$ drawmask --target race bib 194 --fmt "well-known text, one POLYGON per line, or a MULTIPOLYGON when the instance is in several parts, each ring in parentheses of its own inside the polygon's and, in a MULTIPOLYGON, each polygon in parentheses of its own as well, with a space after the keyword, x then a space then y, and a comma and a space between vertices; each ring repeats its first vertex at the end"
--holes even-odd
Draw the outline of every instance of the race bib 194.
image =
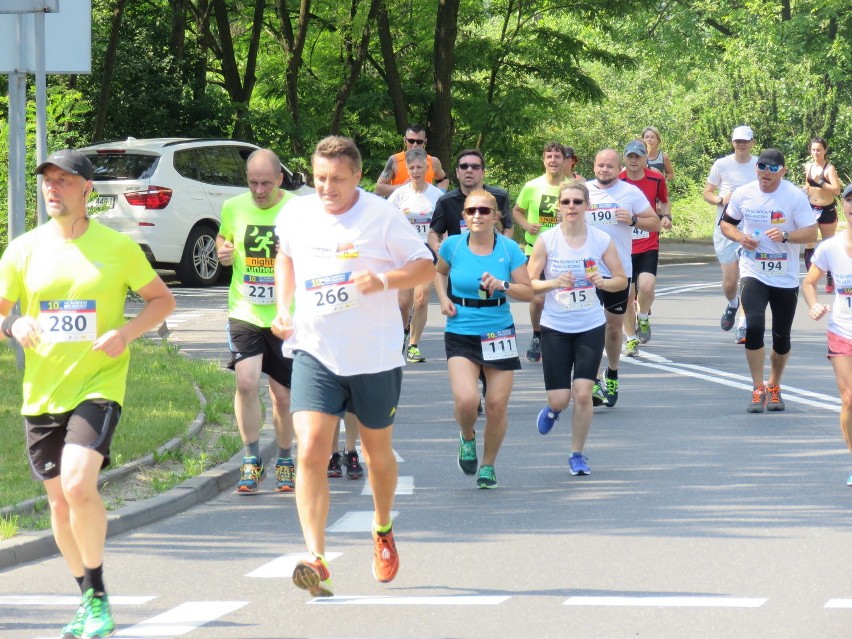
POLYGON ((786 253, 778 253, 776 254, 764 252, 755 252, 755 263, 758 270, 761 274, 774 276, 779 275, 785 275, 787 271, 788 262, 786 253))
POLYGON ((95 300, 57 300, 53 301, 41 301, 40 306, 40 313, 37 320, 42 332, 41 338, 43 342, 69 342, 94 341, 97 337, 97 323, 96 304, 95 300))

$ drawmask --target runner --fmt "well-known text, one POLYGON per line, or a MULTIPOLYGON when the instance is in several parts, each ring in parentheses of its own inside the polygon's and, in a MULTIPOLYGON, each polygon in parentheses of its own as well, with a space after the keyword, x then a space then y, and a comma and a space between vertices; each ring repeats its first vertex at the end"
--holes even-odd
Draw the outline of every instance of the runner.
MULTIPOLYGON (((827 142, 822 138, 812 138, 810 142, 810 153, 813 160, 805 165, 805 189, 811 206, 817 218, 821 238, 824 240, 834 236, 837 225, 837 211, 835 199, 841 192, 842 185, 835 167, 828 161, 828 149, 827 142)), ((809 270, 815 245, 807 244, 804 251, 805 268, 809 270)), ((834 293, 834 283, 831 271, 826 273, 825 292, 829 294, 834 293)))
POLYGON ((291 406, 298 443, 296 499, 305 542, 313 560, 298 562, 293 574, 293 583, 316 596, 331 596, 332 588, 325 553, 325 532, 330 502, 327 468, 335 427, 347 410, 361 421, 360 436, 374 502, 373 536, 374 542, 373 576, 382 583, 394 579, 400 564, 393 537, 391 513, 397 481, 397 466, 392 443, 393 423, 399 397, 404 360, 398 348, 403 336, 395 290, 414 287, 434 277, 432 255, 399 212, 382 198, 358 189, 362 171, 360 152, 352 139, 331 135, 318 143, 311 160, 317 193, 292 200, 280 213, 276 230, 281 242, 275 269, 277 313, 272 329, 294 352, 291 406), (290 312, 295 299, 295 315, 290 312))
MULTIPOLYGON (((404 213, 425 244, 433 213, 438 200, 444 193, 439 189, 425 181, 427 153, 421 148, 414 148, 404 155, 411 181, 396 190, 389 196, 388 201, 404 213)), ((404 330, 403 350, 408 362, 415 363, 425 362, 418 345, 427 321, 429 294, 432 282, 428 282, 413 289, 398 290, 398 299, 404 330)))
MULTIPOLYGON (((739 263, 739 244, 730 240, 722 234, 719 223, 735 189, 754 180, 757 157, 751 154, 751 150, 755 143, 753 130, 747 126, 737 126, 732 133, 732 142, 734 153, 715 161, 710 170, 703 193, 703 200, 717 206, 716 221, 713 238, 715 251, 722 270, 722 287, 727 303, 719 324, 723 331, 729 331, 734 327, 740 303, 738 292, 738 285, 740 276, 739 263)), ((746 337, 746 318, 742 313, 735 337, 735 343, 744 345, 746 337)))
POLYGON ((450 383, 454 400, 456 420, 460 427, 458 465, 465 475, 476 475, 478 462, 475 431, 479 398, 478 381, 481 369, 486 378, 484 450, 476 486, 486 489, 497 487, 494 465, 507 428, 507 407, 516 369, 520 369, 515 330, 507 295, 524 302, 532 298, 532 290, 523 255, 517 244, 501 235, 496 221, 497 203, 493 195, 483 190, 476 190, 467 196, 464 212, 469 233, 449 237, 442 243, 437 264, 436 289, 442 312, 447 317, 445 345, 450 383))
MULTIPOLYGON (((646 231, 634 226, 632 236, 632 250, 633 284, 629 288, 629 297, 625 315, 625 334, 626 340, 625 355, 636 356, 639 351, 639 343, 647 343, 651 339, 650 314, 655 295, 656 276, 659 256, 659 232, 646 231)), ((624 154, 625 168, 618 174, 620 179, 639 188, 660 218, 660 229, 665 230, 671 229, 672 223, 671 211, 665 177, 657 171, 646 168, 646 146, 642 140, 634 140, 627 144, 624 154)))
MULTIPOLYGON (((847 224, 845 233, 831 238, 820 244, 814 254, 812 264, 802 285, 803 294, 812 319, 818 320, 828 314, 828 356, 834 370, 842 404, 840 420, 841 431, 848 448, 852 454, 852 185, 848 185, 842 193, 842 205, 847 224), (818 300, 816 287, 823 275, 830 271, 834 273, 836 285, 833 305, 822 305, 818 300)), ((852 473, 847 480, 847 485, 852 487, 852 473)))
POLYGON ((363 476, 363 471, 356 445, 359 426, 357 418, 352 413, 347 412, 343 419, 345 426, 345 440, 343 449, 339 449, 340 419, 337 423, 332 441, 333 445, 333 451, 330 457, 327 469, 327 477, 332 478, 343 477, 342 461, 345 466, 347 479, 356 480, 363 476))
POLYGON ((669 156, 659 148, 661 143, 661 136, 659 130, 653 126, 648 126, 643 131, 641 137, 647 148, 647 167, 651 169, 656 170, 665 176, 667 183, 674 179, 674 170, 669 156))
POLYGON ((757 160, 757 179, 735 190, 719 226, 726 238, 739 242, 743 249, 739 259, 742 276, 742 298, 747 320, 745 351, 753 386, 752 398, 746 412, 783 411, 786 405, 781 396, 781 379, 791 351, 791 330, 797 304, 800 244, 816 240, 817 225, 804 193, 783 178, 787 172, 784 155, 779 150, 770 148, 763 151, 757 160), (767 305, 772 311, 772 352, 769 380, 765 382, 765 356, 764 337, 767 305), (742 220, 742 231, 737 227, 742 220))
MULTIPOLYGON (((545 145, 542 157, 545 170, 545 174, 526 183, 522 188, 513 210, 514 222, 524 228, 524 238, 526 243, 525 254, 529 257, 532 252, 532 248, 539 233, 556 225, 557 203, 560 185, 566 180, 564 173, 566 159, 564 147, 559 142, 551 141, 545 145)), ((529 307, 533 336, 526 352, 526 360, 533 363, 541 360, 541 335, 540 320, 544 302, 544 295, 534 295, 529 307)))
MULTIPOLYGON (((632 273, 631 238, 634 227, 647 231, 659 231, 660 219, 643 194, 638 188, 619 179, 620 157, 614 149, 605 149, 596 154, 594 166, 595 179, 588 182, 590 207, 586 212, 587 224, 596 227, 610 235, 615 243, 622 266, 628 279, 628 286, 621 291, 612 292, 596 289, 596 293, 604 308, 607 325, 605 343, 607 366, 604 376, 605 392, 600 380, 596 380, 593 389, 593 405, 598 406, 605 403, 610 408, 614 407, 618 398, 619 387, 618 370, 623 339, 623 327, 632 273)), ((604 263, 600 267, 603 276, 607 278, 611 274, 604 263)))
POLYGON ((537 425, 541 435, 550 432, 562 411, 567 408, 573 395, 574 405, 572 420, 572 452, 568 462, 571 475, 590 475, 587 457, 583 453, 592 418, 592 391, 603 354, 606 318, 596 294, 598 289, 610 292, 623 291, 628 282, 612 238, 602 230, 588 226, 585 220, 585 212, 589 204, 589 192, 584 183, 570 182, 561 187, 559 205, 562 220, 559 225, 538 236, 528 266, 530 274, 544 274, 531 280, 534 291, 546 292, 542 320, 543 366, 547 404, 538 414, 537 425), (598 265, 602 262, 611 275, 604 279, 598 265))
POLYGON ((274 231, 276 216, 286 203, 295 196, 281 188, 283 174, 278 156, 270 150, 260 149, 250 154, 246 166, 249 192, 229 199, 223 204, 220 227, 216 240, 219 262, 233 268, 228 297, 228 318, 227 333, 231 359, 227 367, 235 371, 236 390, 234 402, 235 417, 245 451, 236 493, 251 494, 258 492, 265 469, 261 458, 259 438, 264 419, 259 393, 261 374, 267 373, 273 423, 278 447, 275 466, 276 492, 294 492, 295 470, 291 451, 294 435, 290 406, 292 359, 284 356, 281 340, 273 334, 270 327, 276 313, 274 294, 274 262, 278 241, 274 231))
POLYGON ((98 490, 98 471, 110 464, 110 447, 124 404, 131 342, 162 323, 175 307, 174 297, 152 268, 134 240, 87 218, 86 202, 93 189, 93 166, 83 154, 69 149, 53 152, 35 171, 43 176, 42 191, 50 221, 11 241, 0 260, 0 330, 5 338, 14 338, 24 349, 23 405, 29 461, 33 477, 44 484, 50 508, 52 530, 57 545, 83 595, 74 619, 62 629, 61 639, 108 637, 116 630, 102 573, 108 516, 98 490), (135 318, 124 321, 127 289, 136 291, 146 304, 135 318), (20 316, 12 310, 18 301, 22 307, 20 316))

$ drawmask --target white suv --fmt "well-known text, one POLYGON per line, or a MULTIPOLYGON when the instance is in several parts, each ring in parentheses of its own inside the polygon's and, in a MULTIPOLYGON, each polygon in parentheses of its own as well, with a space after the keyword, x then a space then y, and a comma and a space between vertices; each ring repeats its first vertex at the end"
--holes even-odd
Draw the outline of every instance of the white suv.
MULTIPOLYGON (((219 280, 223 266, 218 263, 215 241, 220 222, 223 201, 247 191, 245 165, 247 157, 259 147, 242 141, 174 138, 136 139, 131 137, 123 141, 101 143, 79 149, 93 163, 96 198, 90 203, 90 214, 104 224, 130 236, 140 245, 151 263, 158 268, 175 270, 179 279, 187 286, 210 286, 219 280)), ((282 165, 284 176, 283 188, 299 194, 312 192, 301 173, 295 173, 282 165)))

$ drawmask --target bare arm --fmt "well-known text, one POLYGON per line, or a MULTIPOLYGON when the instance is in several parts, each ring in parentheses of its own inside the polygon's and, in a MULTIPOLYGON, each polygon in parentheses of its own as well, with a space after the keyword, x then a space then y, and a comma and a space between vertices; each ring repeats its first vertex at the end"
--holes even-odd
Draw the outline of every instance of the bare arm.
POLYGON ((704 200, 709 204, 715 205, 717 206, 725 204, 730 198, 730 194, 727 195, 727 200, 717 195, 718 186, 707 182, 702 195, 704 200))
POLYGON ((831 311, 831 306, 823 304, 819 302, 817 291, 817 285, 825 273, 819 267, 812 263, 802 284, 802 293, 809 309, 809 316, 814 320, 819 320, 827 313, 831 311))
POLYGON ((377 181, 374 191, 378 196, 387 197, 402 185, 395 185, 391 184, 396 174, 396 168, 397 168, 395 156, 390 156, 384 168, 377 181))
POLYGON ((667 182, 671 182, 674 177, 674 172, 672 164, 669 155, 663 152, 664 171, 667 182))
POLYGON ((233 256, 234 246, 232 242, 224 236, 219 233, 216 238, 217 255, 221 264, 228 266, 233 263, 233 256))
POLYGON ((433 157, 432 160, 435 177, 435 186, 444 191, 448 190, 449 182, 449 178, 443 168, 440 161, 437 157, 433 157))
POLYGON ((295 291, 295 276, 292 259, 279 250, 276 256, 274 274, 276 309, 276 316, 271 325, 272 332, 281 339, 288 339, 293 334, 292 318, 290 312, 295 291))

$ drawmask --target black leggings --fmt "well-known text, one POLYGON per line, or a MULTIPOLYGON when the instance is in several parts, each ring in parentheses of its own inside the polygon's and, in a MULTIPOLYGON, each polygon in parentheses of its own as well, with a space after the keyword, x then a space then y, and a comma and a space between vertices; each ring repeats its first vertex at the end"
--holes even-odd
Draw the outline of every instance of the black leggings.
POLYGON ((764 338, 766 319, 765 314, 768 305, 772 312, 772 350, 781 356, 787 354, 791 348, 791 330, 796 310, 799 287, 783 288, 770 286, 752 277, 744 277, 742 281, 741 297, 747 325, 745 348, 749 350, 757 350, 764 347, 764 338))

